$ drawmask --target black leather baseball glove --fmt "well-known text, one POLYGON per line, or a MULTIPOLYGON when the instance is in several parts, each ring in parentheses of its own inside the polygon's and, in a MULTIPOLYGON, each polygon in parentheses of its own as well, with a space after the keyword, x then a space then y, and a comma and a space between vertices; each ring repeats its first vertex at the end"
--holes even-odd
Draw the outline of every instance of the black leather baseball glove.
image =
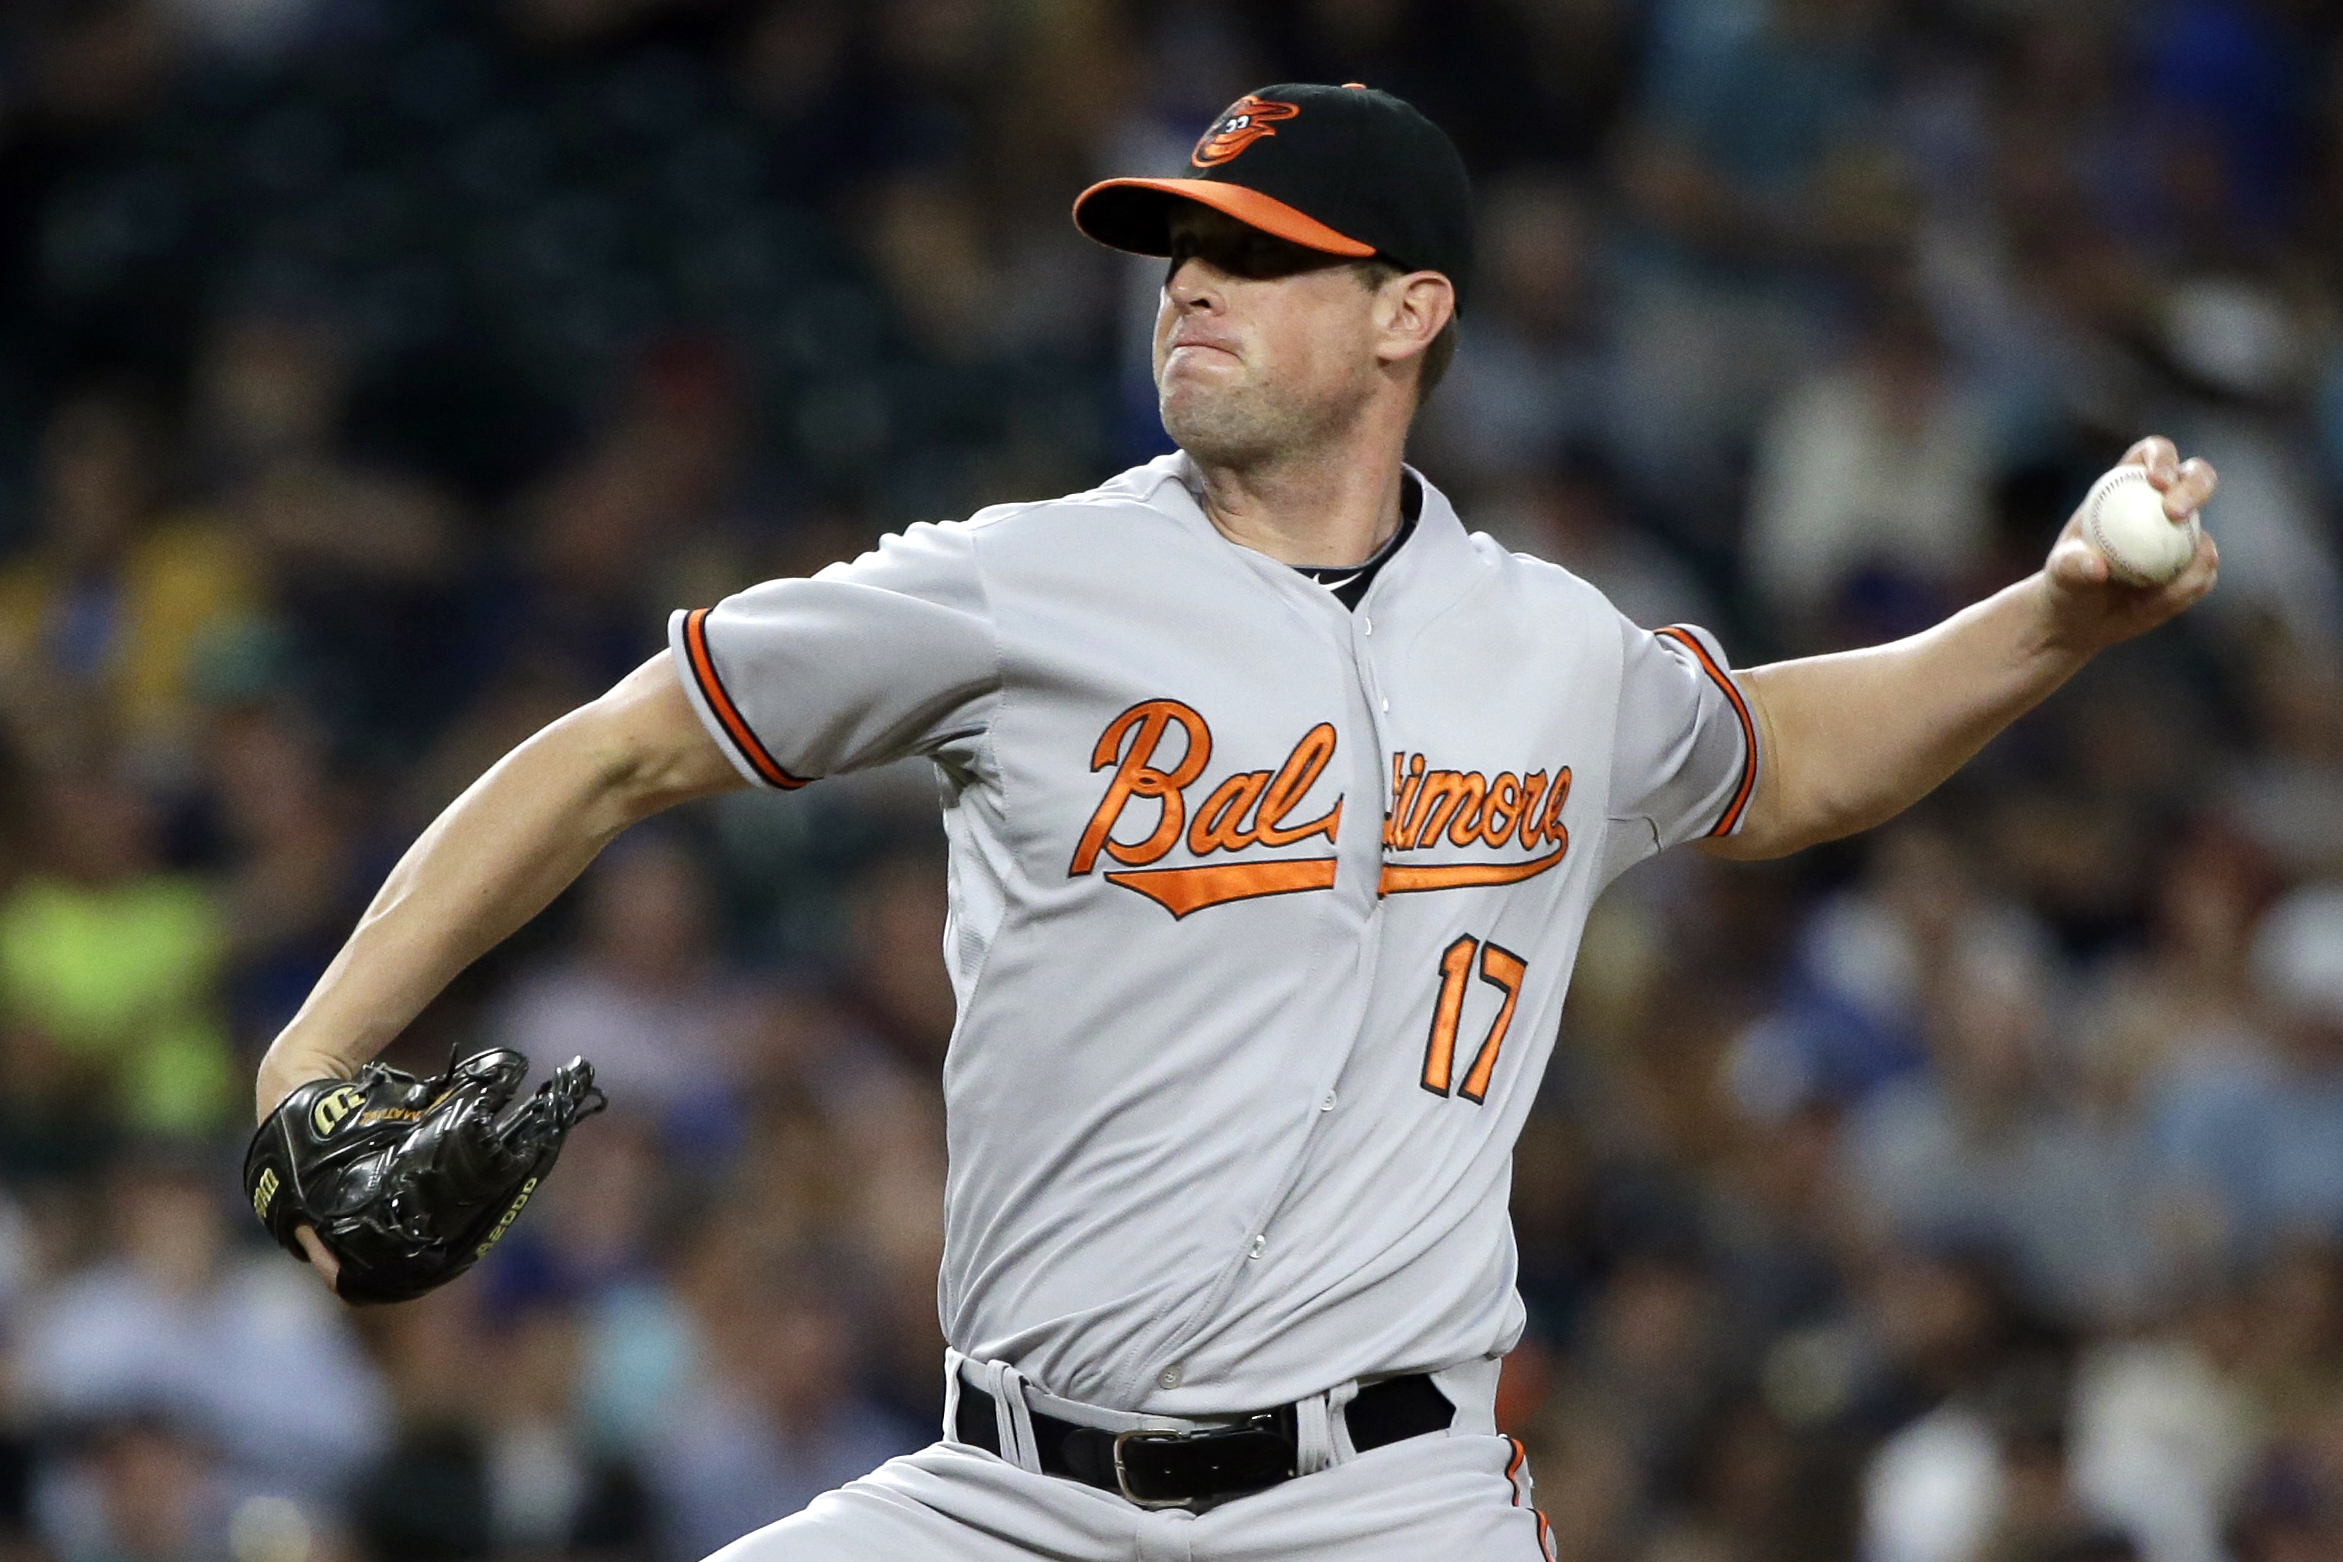
POLYGON ((294 1090, 260 1126, 245 1157, 244 1186, 258 1217, 282 1247, 307 1261, 294 1232, 310 1225, 340 1263, 337 1294, 354 1304, 409 1300, 462 1274, 501 1238, 549 1172, 572 1125, 606 1103, 585 1060, 574 1059, 518 1104, 512 1103, 530 1065, 517 1051, 491 1050, 456 1062, 437 1078, 424 1080, 378 1063, 364 1065, 353 1080, 319 1080, 294 1090))

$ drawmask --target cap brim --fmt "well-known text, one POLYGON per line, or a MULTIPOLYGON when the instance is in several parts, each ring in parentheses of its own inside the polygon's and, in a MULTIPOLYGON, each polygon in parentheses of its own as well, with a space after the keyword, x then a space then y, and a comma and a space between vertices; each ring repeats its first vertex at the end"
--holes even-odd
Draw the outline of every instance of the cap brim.
POLYGON ((1119 178, 1101 182, 1084 191, 1074 204, 1073 220, 1082 233, 1109 247, 1143 255, 1170 255, 1169 216, 1175 201, 1190 201, 1212 208, 1248 225, 1312 250, 1360 260, 1376 254, 1375 247, 1351 238, 1284 203, 1251 189, 1225 181, 1158 178, 1119 178))

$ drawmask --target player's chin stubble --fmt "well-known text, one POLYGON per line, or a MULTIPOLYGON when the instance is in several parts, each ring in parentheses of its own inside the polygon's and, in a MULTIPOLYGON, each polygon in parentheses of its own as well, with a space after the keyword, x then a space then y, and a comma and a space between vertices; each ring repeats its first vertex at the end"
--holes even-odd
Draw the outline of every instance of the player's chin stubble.
POLYGON ((1324 443, 1356 413, 1348 397, 1311 401, 1257 382, 1217 386, 1159 377, 1159 415, 1169 437, 1193 459, 1209 466, 1253 467, 1324 443))

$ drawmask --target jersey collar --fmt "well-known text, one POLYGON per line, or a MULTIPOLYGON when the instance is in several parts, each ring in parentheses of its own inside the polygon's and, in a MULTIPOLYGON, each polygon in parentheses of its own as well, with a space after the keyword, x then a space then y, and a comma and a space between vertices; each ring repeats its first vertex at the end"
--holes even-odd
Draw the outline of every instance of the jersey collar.
MULTIPOLYGON (((1423 500, 1414 532, 1383 566, 1356 610, 1388 619, 1425 621, 1449 608, 1477 583, 1490 565, 1475 549, 1449 500, 1412 465, 1406 469, 1420 487, 1423 500)), ((1174 451, 1122 474, 1105 486, 1124 491, 1233 554, 1258 563, 1262 573, 1303 598, 1313 599, 1338 620, 1353 616, 1320 587, 1288 566, 1226 539, 1205 514, 1199 496, 1201 484, 1192 461, 1184 452, 1174 451)))
MULTIPOLYGON (((1201 482, 1193 460, 1184 452, 1175 450, 1116 476, 1104 487, 1128 491, 1153 507, 1203 525, 1223 545, 1247 552, 1221 535, 1203 511, 1201 482)), ((1450 533, 1449 541, 1470 551, 1461 523, 1448 499, 1412 465, 1402 468, 1418 485, 1422 498, 1416 529, 1418 539, 1427 533, 1450 533)), ((1401 558, 1418 550, 1414 538, 1387 562, 1395 567, 1401 558)))

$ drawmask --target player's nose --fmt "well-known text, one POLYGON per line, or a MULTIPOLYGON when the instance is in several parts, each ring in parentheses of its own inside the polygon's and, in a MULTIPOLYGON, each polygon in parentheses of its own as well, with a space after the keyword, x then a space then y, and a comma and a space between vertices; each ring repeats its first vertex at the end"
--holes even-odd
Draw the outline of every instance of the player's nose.
POLYGON ((1166 294, 1180 310, 1219 309, 1223 297, 1222 284, 1225 280, 1217 270, 1197 257, 1187 257, 1174 265, 1166 283, 1166 294))

